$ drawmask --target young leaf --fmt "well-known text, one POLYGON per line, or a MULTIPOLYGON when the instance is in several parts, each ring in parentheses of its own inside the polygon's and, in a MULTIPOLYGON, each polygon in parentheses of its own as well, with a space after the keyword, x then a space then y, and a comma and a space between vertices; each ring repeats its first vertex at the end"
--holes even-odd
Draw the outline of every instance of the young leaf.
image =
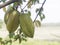
POLYGON ((41 26, 41 22, 39 20, 35 20, 35 22, 34 22, 37 27, 40 27, 41 26))

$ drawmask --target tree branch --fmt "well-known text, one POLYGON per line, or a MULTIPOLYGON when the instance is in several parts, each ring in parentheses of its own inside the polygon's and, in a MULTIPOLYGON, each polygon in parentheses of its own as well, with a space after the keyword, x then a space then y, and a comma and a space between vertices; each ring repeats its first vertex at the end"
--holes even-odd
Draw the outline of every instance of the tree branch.
POLYGON ((41 8, 40 8, 38 13, 35 18, 33 22, 34 23, 38 16, 42 9, 42 8, 44 5, 46 1, 47 0, 44 0, 44 2, 42 4, 41 8))
POLYGON ((10 4, 18 1, 19 0, 10 0, 2 4, 0 4, 0 9, 10 4))

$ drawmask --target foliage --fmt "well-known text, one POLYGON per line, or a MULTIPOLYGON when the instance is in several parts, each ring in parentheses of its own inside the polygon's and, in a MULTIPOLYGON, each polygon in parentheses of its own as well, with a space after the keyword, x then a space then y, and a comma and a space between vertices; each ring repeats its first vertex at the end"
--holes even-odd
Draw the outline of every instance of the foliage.
POLYGON ((41 26, 41 24, 39 20, 36 20, 35 23, 36 26, 39 27, 41 26))
MULTIPOLYGON (((28 39, 28 41, 24 42, 26 41, 22 41, 20 44, 21 45, 60 45, 60 41, 48 40, 43 40, 35 39, 31 40, 33 39, 28 39)), ((19 42, 17 41, 15 42, 13 42, 12 45, 19 45, 19 42)), ((9 45, 9 44, 8 43, 8 45, 9 45)))
MULTIPOLYGON (((9 43, 12 44, 12 42, 19 40, 19 43, 21 43, 22 40, 28 41, 26 40, 27 37, 29 37, 29 38, 33 38, 34 35, 34 24, 36 24, 37 27, 39 27, 41 25, 41 21, 46 17, 45 16, 42 12, 43 11, 43 6, 46 0, 44 0, 44 2, 42 3, 42 6, 39 9, 36 9, 36 13, 38 13, 36 16, 34 21, 32 21, 32 19, 31 19, 31 12, 28 9, 31 9, 31 7, 32 5, 35 5, 40 3, 40 0, 28 0, 28 1, 27 0, 11 0, 11 1, 9 0, 12 3, 12 5, 9 3, 8 4, 10 4, 9 6, 7 6, 7 10, 6 7, 3 6, 3 10, 5 12, 4 21, 6 25, 7 31, 9 32, 9 40, 5 40, 5 41, 0 41, 3 42, 3 44, 8 44, 9 43), (22 8, 23 3, 27 2, 26 6, 24 8, 22 8), (40 16, 40 19, 41 21, 38 20, 36 20, 38 16, 40 16), (18 7, 21 11, 18 10, 18 7), (17 31, 17 35, 15 31, 17 31), (27 7, 27 9, 25 9, 27 7), (16 1, 14 2, 14 1, 16 1), (12 1, 12 2, 11 1, 12 1), (13 40, 14 39, 14 40, 13 40)), ((1 2, 3 2, 3 5, 4 3, 7 4, 7 3, 5 3, 7 0, 1 0, 1 2)), ((5 6, 6 6, 6 5, 5 6)))

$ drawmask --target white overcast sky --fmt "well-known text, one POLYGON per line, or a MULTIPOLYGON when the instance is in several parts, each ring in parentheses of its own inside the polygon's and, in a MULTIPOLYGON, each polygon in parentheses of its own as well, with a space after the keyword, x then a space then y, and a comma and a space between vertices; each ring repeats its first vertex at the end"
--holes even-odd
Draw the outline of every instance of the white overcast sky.
MULTIPOLYGON (((44 13, 46 17, 42 22, 43 23, 59 23, 60 21, 60 0, 46 0, 46 2, 44 6, 44 13)), ((0 9, 0 19, 3 19, 4 15, 4 13, 2 9, 0 9)), ((31 10, 33 14, 34 12, 34 14, 31 15, 33 15, 32 18, 36 18, 35 17, 34 15, 35 15, 34 9, 33 7, 31 8, 34 10, 31 10)), ((39 6, 38 4, 37 7, 39 6)))

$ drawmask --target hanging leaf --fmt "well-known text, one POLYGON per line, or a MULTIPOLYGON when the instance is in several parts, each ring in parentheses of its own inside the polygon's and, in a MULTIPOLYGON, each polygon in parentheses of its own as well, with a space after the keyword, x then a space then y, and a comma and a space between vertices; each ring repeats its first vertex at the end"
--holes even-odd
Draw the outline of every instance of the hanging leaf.
POLYGON ((40 27, 41 26, 41 22, 39 20, 35 20, 35 22, 34 22, 36 27, 40 27))
POLYGON ((40 11, 39 10, 37 7, 36 12, 36 13, 40 11))
POLYGON ((38 15, 41 16, 41 14, 43 10, 43 7, 41 7, 41 8, 36 10, 36 12, 38 12, 38 15), (39 11, 39 12, 38 11, 39 11))
POLYGON ((43 8, 42 6, 39 10, 39 14, 43 12, 43 8))
POLYGON ((36 3, 39 3, 39 0, 30 0, 28 1, 29 3, 27 7, 30 8, 31 8, 32 5, 36 3))
POLYGON ((39 14, 41 21, 45 18, 45 15, 41 12, 43 11, 43 7, 42 6, 39 10, 38 16, 39 14))
POLYGON ((27 10, 23 10, 26 12, 27 12, 27 10))
POLYGON ((41 22, 45 17, 45 16, 42 12, 40 16, 41 22))
POLYGON ((45 18, 45 16, 42 12, 43 18, 45 18))

